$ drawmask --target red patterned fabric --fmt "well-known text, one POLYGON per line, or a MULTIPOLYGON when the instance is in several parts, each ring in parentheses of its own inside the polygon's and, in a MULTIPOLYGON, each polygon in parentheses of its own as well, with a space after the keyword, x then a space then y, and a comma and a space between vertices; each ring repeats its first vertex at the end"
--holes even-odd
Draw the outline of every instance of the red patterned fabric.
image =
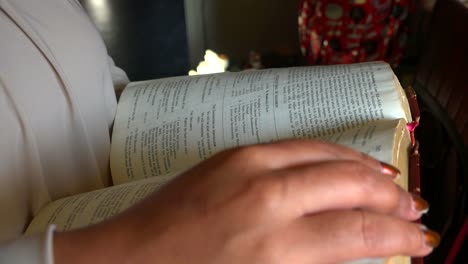
POLYGON ((301 49, 309 64, 332 64, 349 63, 378 60, 384 60, 395 66, 399 63, 402 57, 407 36, 407 27, 403 24, 412 9, 412 0, 301 0, 299 7, 299 28, 301 49))

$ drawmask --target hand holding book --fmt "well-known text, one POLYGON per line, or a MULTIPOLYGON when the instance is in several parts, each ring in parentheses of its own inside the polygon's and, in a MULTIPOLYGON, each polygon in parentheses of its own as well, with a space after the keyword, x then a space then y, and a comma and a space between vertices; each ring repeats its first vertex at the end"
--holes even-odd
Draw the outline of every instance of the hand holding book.
MULTIPOLYGON (((90 231, 104 240, 92 240, 105 248, 110 236, 116 242, 127 235, 132 246, 125 241, 106 249, 117 253, 120 246, 154 248, 156 253, 197 258, 193 252, 208 249, 217 249, 221 254, 230 253, 216 247, 224 245, 218 232, 224 232, 225 239, 237 241, 237 234, 257 251, 268 236, 273 240, 278 236, 298 245, 277 245, 275 256, 293 254, 349 259, 360 257, 387 256, 398 253, 406 255, 422 255, 431 250, 423 245, 426 238, 433 246, 438 238, 435 234, 405 221, 417 219, 427 206, 416 196, 410 197, 405 190, 418 191, 417 157, 413 133, 409 125, 417 125, 418 115, 411 107, 415 100, 411 93, 408 99, 389 65, 383 62, 359 64, 278 69, 190 77, 186 76, 132 83, 127 86, 120 99, 114 126, 110 162, 114 186, 53 201, 35 215, 26 233, 42 232, 52 223, 60 231, 67 231, 99 224, 91 228, 65 234, 85 239, 90 231), (188 241, 196 249, 189 249, 184 238, 173 229, 190 227, 190 219, 195 219, 201 211, 217 216, 212 221, 193 229, 186 229, 188 241), (398 168, 401 176, 391 182, 390 177, 382 177, 381 165, 377 159, 398 168), (280 144, 284 149, 273 151, 277 145, 270 143, 292 138, 321 140, 349 147, 355 151, 310 140, 280 144), (99 223, 111 218, 149 196, 146 201, 131 210, 133 219, 128 212, 104 224, 99 223), (234 215, 222 215, 229 198, 236 206, 230 205, 234 215), (271 217, 285 214, 285 210, 291 210, 289 218, 281 221, 271 217), (257 223, 260 230, 244 220, 262 216, 257 223), (172 249, 151 244, 146 240, 173 245, 172 249), (153 192, 174 179, 175 181, 162 189, 162 195, 153 192), (167 240, 163 239, 166 232, 179 241, 167 240), (364 250, 358 246, 375 246, 374 250, 364 250), (264 212, 273 206, 278 212, 264 212), (301 145, 316 144, 303 150, 301 145), (419 250, 413 240, 419 238, 419 250), (216 211, 211 203, 219 203, 216 211), (353 151, 368 154, 372 159, 353 151), (371 185, 377 178, 380 185, 371 185), (260 177, 253 181, 252 173, 260 177), (406 236, 402 236, 401 230, 407 230, 406 236), (250 231, 263 237, 253 237, 250 231), (155 220, 149 222, 144 217, 155 220)), ((408 256, 396 256, 387 263, 406 264, 412 262, 408 256)), ((363 264, 384 262, 372 259, 353 262, 363 264)), ((248 254, 248 249, 244 248, 237 252, 248 254)))
POLYGON ((130 209, 112 219, 87 228, 56 234, 55 245, 56 263, 144 263, 150 261, 161 263, 336 263, 370 257, 386 257, 401 254, 415 256, 427 255, 435 245, 433 233, 410 221, 418 219, 427 207, 420 198, 414 197, 393 182, 398 170, 363 154, 344 147, 318 141, 293 140, 239 148, 221 152, 187 171, 130 209))

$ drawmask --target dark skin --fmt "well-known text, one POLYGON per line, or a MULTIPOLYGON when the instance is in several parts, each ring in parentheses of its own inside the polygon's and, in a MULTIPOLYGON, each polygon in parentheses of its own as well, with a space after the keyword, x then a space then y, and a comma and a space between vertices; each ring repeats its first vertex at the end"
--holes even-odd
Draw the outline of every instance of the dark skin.
POLYGON ((222 152, 192 168, 157 192, 123 213, 105 222, 84 229, 54 234, 54 250, 56 263, 313 263, 338 263, 355 259, 374 257, 387 257, 396 255, 423 256, 429 254, 436 245, 433 233, 412 222, 420 217, 424 210, 419 199, 396 185, 381 163, 367 156, 344 147, 316 141, 294 140, 239 148, 222 152))

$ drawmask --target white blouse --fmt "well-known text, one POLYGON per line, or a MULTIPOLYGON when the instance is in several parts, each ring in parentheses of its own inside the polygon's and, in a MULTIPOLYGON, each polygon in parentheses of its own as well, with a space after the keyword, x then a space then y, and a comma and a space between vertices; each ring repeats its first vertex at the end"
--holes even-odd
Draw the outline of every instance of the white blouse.
POLYGON ((124 72, 114 66, 108 55, 101 37, 77 0, 0 0, 0 263, 52 263, 51 240, 52 232, 27 238, 19 238, 34 215, 47 203, 62 197, 104 187, 110 185, 109 155, 110 147, 110 132, 117 104, 113 85, 124 85, 128 80, 124 72), (114 83, 112 79, 118 79, 120 83, 114 83))

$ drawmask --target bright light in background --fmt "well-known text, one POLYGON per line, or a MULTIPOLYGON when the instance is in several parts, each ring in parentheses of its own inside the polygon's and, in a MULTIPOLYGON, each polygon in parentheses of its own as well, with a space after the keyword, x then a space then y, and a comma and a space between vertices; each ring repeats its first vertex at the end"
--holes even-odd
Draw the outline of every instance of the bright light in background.
POLYGON ((108 3, 108 0, 91 0, 90 3, 90 10, 91 14, 94 18, 95 19, 97 24, 101 24, 102 26, 106 27, 110 21, 111 17, 110 12, 110 7, 108 3))
POLYGON ((225 72, 229 64, 228 58, 226 56, 220 55, 210 50, 206 50, 205 56, 204 57, 204 61, 200 62, 196 70, 191 70, 188 75, 193 75, 208 74, 225 72))
POLYGON ((92 0, 90 1, 92 5, 96 8, 100 8, 105 7, 107 3, 106 2, 108 1, 104 0, 92 0))

